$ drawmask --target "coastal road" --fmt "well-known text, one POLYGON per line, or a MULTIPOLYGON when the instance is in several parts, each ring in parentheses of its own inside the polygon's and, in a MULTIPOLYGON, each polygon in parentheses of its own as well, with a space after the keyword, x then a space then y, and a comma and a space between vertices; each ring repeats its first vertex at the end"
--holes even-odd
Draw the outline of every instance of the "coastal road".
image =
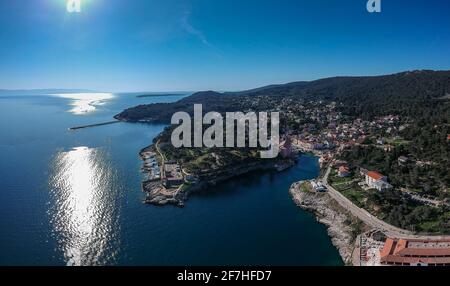
POLYGON ((364 209, 360 208, 335 189, 330 185, 328 183, 328 178, 331 171, 331 167, 328 168, 322 180, 323 185, 327 187, 329 195, 340 205, 345 209, 349 211, 352 215, 358 218, 362 221, 367 225, 375 229, 377 229, 383 232, 388 236, 397 238, 422 239, 446 239, 450 238, 449 236, 443 236, 415 235, 413 232, 396 227, 385 222, 372 215, 364 209))
POLYGON ((160 156, 162 161, 161 164, 162 168, 161 169, 161 176, 162 174, 161 178, 165 178, 165 163, 166 159, 164 155, 160 149, 159 146, 160 140, 158 140, 155 145, 156 149, 160 156))

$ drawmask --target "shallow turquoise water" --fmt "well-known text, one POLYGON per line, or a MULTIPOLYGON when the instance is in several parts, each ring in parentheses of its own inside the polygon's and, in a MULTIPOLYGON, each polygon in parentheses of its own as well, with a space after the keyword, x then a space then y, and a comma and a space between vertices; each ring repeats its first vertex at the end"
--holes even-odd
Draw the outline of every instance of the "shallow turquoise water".
POLYGON ((342 261, 327 235, 325 227, 317 223, 313 216, 296 207, 289 196, 288 188, 292 182, 318 176, 318 161, 313 157, 303 156, 297 166, 282 173, 256 172, 242 176, 193 196, 183 209, 168 207, 161 208, 142 204, 140 161, 138 153, 141 148, 150 144, 152 140, 165 126, 154 124, 136 124, 122 123, 71 132, 67 131, 68 127, 108 121, 123 108, 145 103, 176 100, 182 97, 161 97, 139 98, 131 94, 121 94, 97 107, 96 111, 82 115, 71 113, 73 103, 71 99, 46 96, 28 96, 0 97, 0 248, 0 265, 276 265, 342 265, 342 261))

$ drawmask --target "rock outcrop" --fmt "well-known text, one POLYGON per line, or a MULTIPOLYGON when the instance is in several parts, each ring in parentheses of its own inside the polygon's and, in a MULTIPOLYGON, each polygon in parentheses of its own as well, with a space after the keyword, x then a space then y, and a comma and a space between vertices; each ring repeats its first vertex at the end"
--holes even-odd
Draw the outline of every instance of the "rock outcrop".
POLYGON ((292 185, 290 189, 290 193, 295 203, 303 209, 314 213, 318 221, 326 226, 330 237, 334 246, 337 248, 344 262, 347 264, 351 263, 352 254, 354 247, 354 232, 352 228, 352 224, 356 219, 343 209, 326 193, 319 193, 312 191, 307 191, 299 187, 303 183, 309 184, 309 182, 297 182, 292 185))

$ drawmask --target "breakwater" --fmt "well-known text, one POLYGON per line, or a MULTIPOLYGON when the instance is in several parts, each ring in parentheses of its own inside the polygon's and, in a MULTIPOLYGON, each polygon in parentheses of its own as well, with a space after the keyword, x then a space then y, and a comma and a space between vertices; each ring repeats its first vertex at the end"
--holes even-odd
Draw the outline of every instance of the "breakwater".
POLYGON ((113 121, 106 122, 93 124, 80 126, 73 127, 69 128, 69 131, 75 131, 77 130, 89 128, 102 126, 114 124, 121 122, 117 120, 113 121))

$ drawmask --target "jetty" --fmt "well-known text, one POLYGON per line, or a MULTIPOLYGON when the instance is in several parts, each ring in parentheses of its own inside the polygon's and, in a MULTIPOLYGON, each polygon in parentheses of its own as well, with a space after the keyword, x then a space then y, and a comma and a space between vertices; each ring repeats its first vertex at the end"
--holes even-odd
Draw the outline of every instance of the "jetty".
POLYGON ((74 131, 82 129, 90 128, 95 127, 108 125, 115 124, 120 122, 122 121, 114 120, 116 121, 112 121, 101 123, 93 124, 80 126, 72 127, 67 130, 71 131, 74 131))

